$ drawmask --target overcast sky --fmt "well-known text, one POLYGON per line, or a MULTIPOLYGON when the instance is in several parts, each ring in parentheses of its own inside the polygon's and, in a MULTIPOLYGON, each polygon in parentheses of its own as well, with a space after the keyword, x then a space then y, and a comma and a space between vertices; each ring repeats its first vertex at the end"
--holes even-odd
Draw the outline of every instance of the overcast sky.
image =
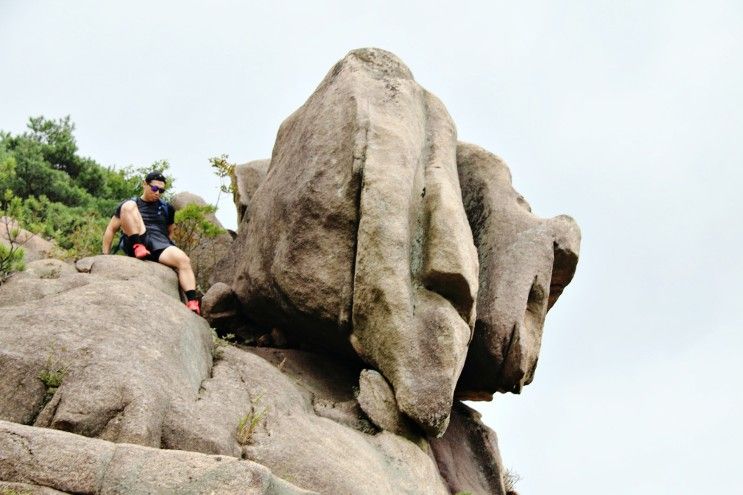
MULTIPOLYGON (((310 2, 188 1, 128 2, 0 0, 0 130, 22 132, 29 116, 72 117, 81 153, 107 165, 146 165, 158 159, 170 160, 177 187, 216 202, 218 183, 208 165, 208 157, 224 153, 238 163, 270 156, 278 124, 307 99, 332 65, 350 50, 368 45, 388 49, 402 58, 422 85, 441 98, 456 123, 460 140, 476 143, 503 157, 511 167, 515 185, 542 218, 567 212, 582 226, 583 244, 576 277, 548 316, 536 380, 518 396, 497 396, 493 402, 474 404, 499 435, 503 461, 524 478, 517 486, 522 495, 561 494, 649 495, 736 492, 739 488, 743 364, 741 228, 743 169, 743 7, 742 1, 654 1, 310 2)), ((235 213, 223 196, 218 215, 227 226, 235 227, 235 213)))

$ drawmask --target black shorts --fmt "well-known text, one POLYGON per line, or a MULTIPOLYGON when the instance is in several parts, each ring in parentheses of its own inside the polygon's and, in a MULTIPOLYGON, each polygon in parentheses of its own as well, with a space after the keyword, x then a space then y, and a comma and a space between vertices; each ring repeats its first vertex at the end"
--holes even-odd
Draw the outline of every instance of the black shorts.
MULTIPOLYGON (((148 240, 146 234, 144 234, 144 244, 150 252, 150 255, 149 255, 143 259, 158 262, 161 255, 166 248, 156 249, 152 249, 152 244, 148 240)), ((125 236, 122 243, 122 249, 129 257, 134 257, 133 249, 130 245, 127 238, 125 236)))

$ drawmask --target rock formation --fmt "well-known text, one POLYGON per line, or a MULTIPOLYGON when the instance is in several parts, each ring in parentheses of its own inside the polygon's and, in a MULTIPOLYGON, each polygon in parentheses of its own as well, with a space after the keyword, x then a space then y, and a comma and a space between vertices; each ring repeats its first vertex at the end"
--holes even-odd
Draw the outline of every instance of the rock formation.
POLYGON ((243 187, 250 208, 231 253, 229 267, 220 280, 233 289, 224 296, 238 302, 221 314, 240 319, 248 315, 263 324, 291 327, 293 341, 308 347, 330 350, 341 355, 354 355, 381 373, 392 387, 398 409, 430 434, 439 435, 445 431, 455 389, 459 398, 490 399, 495 391, 518 391, 533 378, 545 315, 575 272, 580 236, 576 223, 566 215, 545 221, 531 214, 525 200, 511 187, 509 170, 497 157, 475 146, 457 142, 454 125, 441 102, 415 82, 409 70, 393 55, 377 49, 354 50, 331 70, 307 102, 281 125, 265 180, 255 188, 260 172, 251 173, 250 187, 243 187))
POLYGON ((512 188, 510 170, 500 158, 475 145, 460 143, 457 150, 457 160, 463 199, 480 258, 479 293, 477 304, 477 321, 465 368, 458 386, 461 396, 476 399, 491 396, 494 391, 512 391, 518 393, 522 387, 532 381, 538 358, 545 316, 572 278, 577 264, 581 232, 573 219, 563 215, 545 221, 533 215, 527 201, 512 188))
MULTIPOLYGON (((493 392, 518 392, 534 378, 545 315, 574 275, 580 243, 580 230, 569 216, 540 219, 511 185, 510 171, 498 157, 476 146, 458 142, 455 127, 442 103, 418 84, 406 66, 392 54, 378 49, 354 50, 332 68, 308 101, 281 124, 271 158, 235 167, 235 201, 241 223, 236 240, 219 239, 220 255, 212 263, 203 308, 207 321, 189 312, 181 302, 175 273, 163 265, 120 256, 95 256, 70 265, 56 260, 34 261, 0 288, 0 487, 32 493, 295 493, 506 494, 496 436, 460 398, 491 400, 493 392), (240 336, 239 345, 225 343, 211 329, 240 336)), ((177 208, 201 199, 184 193, 174 201, 177 208)))
POLYGON ((464 362, 473 327, 478 267, 477 255, 462 202, 456 165, 456 135, 453 123, 441 102, 415 82, 409 70, 393 54, 374 49, 354 51, 334 66, 309 100, 280 126, 267 177, 251 198, 249 219, 243 222, 232 252, 240 252, 231 284, 245 313, 263 322, 272 322, 293 328, 295 341, 350 354, 349 344, 362 360, 380 371, 393 386, 399 409, 432 434, 441 434, 445 430, 456 382, 464 362))

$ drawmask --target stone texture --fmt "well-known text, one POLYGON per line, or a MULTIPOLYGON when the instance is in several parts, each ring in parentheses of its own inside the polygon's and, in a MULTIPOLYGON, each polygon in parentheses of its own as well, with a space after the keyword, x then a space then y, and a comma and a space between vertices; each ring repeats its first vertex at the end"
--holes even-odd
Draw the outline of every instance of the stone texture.
POLYGON ((403 436, 412 436, 412 429, 405 417, 399 411, 392 388, 379 372, 372 370, 362 370, 359 380, 359 394, 357 399, 361 408, 374 424, 381 429, 403 436))
POLYGON ((176 271, 162 264, 154 262, 144 262, 128 256, 100 255, 81 259, 76 262, 75 266, 78 272, 93 275, 101 282, 107 280, 112 282, 119 281, 132 281, 139 282, 152 288, 158 292, 163 293, 176 300, 181 299, 176 271))
POLYGON ((500 158, 475 145, 460 143, 456 154, 464 203, 480 257, 479 291, 474 339, 470 345, 466 364, 458 385, 458 397, 474 399, 489 399, 494 391, 519 393, 523 386, 532 381, 538 358, 546 313, 573 277, 579 253, 580 230, 572 218, 562 215, 549 219, 542 219, 534 215, 525 199, 512 188, 510 170, 500 158))
POLYGON ((57 493, 103 494, 162 493, 197 494, 212 493, 250 495, 296 495, 313 493, 301 489, 275 476, 265 467, 249 461, 241 461, 234 458, 113 443, 63 432, 0 421, 0 480, 34 487, 32 493, 48 494, 57 493))
POLYGON ((251 201, 261 183, 265 180, 270 164, 270 159, 256 160, 235 166, 234 170, 236 187, 235 198, 235 203, 237 210, 237 219, 239 224, 245 218, 249 218, 251 201))
POLYGON ((78 273, 74 265, 60 260, 58 259, 48 258, 34 261, 26 264, 25 271, 35 277, 45 279, 58 279, 63 275, 78 273))
MULTIPOLYGON (((226 231, 211 239, 204 238, 189 254, 191 261, 192 267, 196 276, 197 286, 205 293, 211 285, 212 274, 217 264, 229 253, 232 242, 232 236, 226 231)), ((176 211, 190 204, 195 204, 201 206, 208 205, 202 198, 195 194, 187 192, 182 192, 177 194, 171 199, 171 203, 176 211)), ((205 216, 210 222, 222 228, 221 224, 214 214, 211 213, 205 216)))
POLYGON ((161 264, 117 256, 99 256, 78 263, 90 273, 62 274, 59 279, 14 278, 0 288, 0 300, 15 303, 5 306, 0 324, 0 388, 0 419, 65 430, 88 436, 152 446, 160 446, 163 419, 171 402, 178 396, 195 396, 211 368, 211 333, 206 321, 190 312, 177 298, 177 282, 174 272, 161 264), (62 383, 48 402, 47 389, 39 378, 42 371, 64 370, 62 383), (30 292, 46 296, 22 299, 16 287, 19 283, 27 287, 51 284, 55 289, 51 291, 38 290, 30 292), (136 277, 137 270, 126 271, 142 267, 141 277, 136 277), (158 287, 171 286, 162 292, 158 287))
POLYGON ((234 246, 237 257, 232 284, 246 315, 296 332, 290 339, 341 354, 349 354, 349 335, 354 352, 384 375, 393 387, 399 409, 432 434, 441 434, 445 429, 455 384, 463 364, 474 321, 478 266, 477 254, 462 203, 456 166, 456 130, 442 103, 415 82, 410 72, 393 54, 375 49, 355 50, 334 66, 309 100, 280 126, 268 174, 252 198, 249 222, 244 222, 234 246))
POLYGON ((359 371, 354 364, 303 351, 231 347, 225 348, 223 357, 216 361, 212 378, 205 381, 197 400, 180 404, 171 410, 172 419, 165 422, 175 427, 162 438, 165 447, 243 457, 262 464, 278 475, 296 485, 322 493, 376 494, 381 493, 420 494, 444 494, 448 493, 437 471, 436 464, 427 452, 428 445, 424 437, 417 437, 424 449, 415 442, 388 432, 380 432, 367 422, 355 399, 353 390, 359 371), (246 413, 260 416, 257 428, 245 445, 239 445, 234 434, 238 422, 246 413))
POLYGON ((451 493, 465 492, 474 495, 507 495, 504 485, 505 472, 499 451, 495 432, 482 423, 480 414, 460 402, 454 402, 450 424, 443 437, 429 441, 441 474, 445 480, 451 493))

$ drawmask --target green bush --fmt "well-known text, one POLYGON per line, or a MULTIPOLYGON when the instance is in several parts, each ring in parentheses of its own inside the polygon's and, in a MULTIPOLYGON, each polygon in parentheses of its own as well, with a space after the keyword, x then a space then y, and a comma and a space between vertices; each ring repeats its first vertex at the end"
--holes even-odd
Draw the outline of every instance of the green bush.
POLYGON ((212 214, 216 211, 216 207, 208 205, 189 204, 175 212, 173 240, 185 253, 191 256, 197 246, 207 239, 212 239, 225 231, 213 223, 206 216, 212 214))
POLYGON ((213 245, 206 242, 225 232, 225 230, 210 221, 206 216, 215 213, 216 206, 189 204, 175 212, 173 239, 176 245, 186 253, 191 259, 191 263, 197 283, 197 288, 203 292, 206 291, 210 275, 218 256, 213 245))
POLYGON ((0 240, 0 282, 1 285, 12 273, 25 269, 23 244, 27 239, 23 240, 19 238, 20 230, 13 222, 13 214, 17 212, 18 206, 18 201, 12 202, 13 197, 11 191, 6 191, 5 195, 0 199, 0 240))
POLYGON ((10 275, 15 272, 21 271, 25 269, 24 256, 24 250, 12 244, 9 247, 0 242, 0 285, 5 282, 10 275))

